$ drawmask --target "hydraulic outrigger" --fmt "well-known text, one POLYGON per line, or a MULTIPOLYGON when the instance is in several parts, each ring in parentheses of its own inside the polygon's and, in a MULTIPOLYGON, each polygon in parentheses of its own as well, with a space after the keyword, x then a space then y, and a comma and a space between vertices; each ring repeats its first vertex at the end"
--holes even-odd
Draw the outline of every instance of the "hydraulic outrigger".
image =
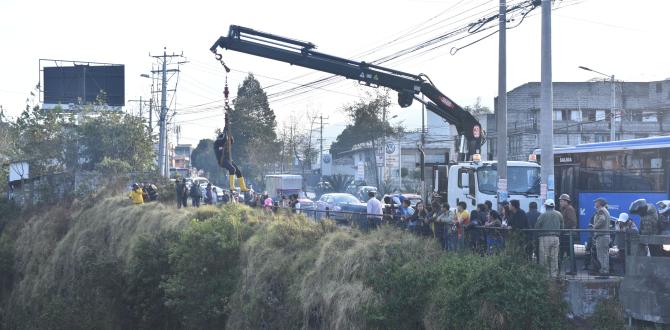
POLYGON ((460 137, 459 161, 470 161, 473 154, 480 154, 481 145, 485 142, 484 132, 476 118, 438 90, 425 74, 415 75, 364 62, 358 62, 314 51, 316 46, 309 42, 305 42, 258 31, 241 26, 231 25, 227 37, 220 37, 210 49, 228 72, 228 67, 222 62, 222 57, 217 51, 218 47, 276 60, 341 76, 371 87, 385 87, 398 91, 398 102, 401 107, 407 107, 411 105, 413 100, 423 103, 429 111, 433 112, 449 123, 455 126, 460 137), (431 101, 424 101, 417 96, 420 92, 431 101))

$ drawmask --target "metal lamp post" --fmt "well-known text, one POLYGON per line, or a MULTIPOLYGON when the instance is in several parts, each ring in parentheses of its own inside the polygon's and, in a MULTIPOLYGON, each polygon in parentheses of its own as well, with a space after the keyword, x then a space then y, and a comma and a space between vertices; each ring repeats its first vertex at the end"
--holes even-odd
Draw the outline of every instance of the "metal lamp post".
POLYGON ((611 90, 611 94, 610 117, 610 141, 616 141, 615 126, 615 120, 616 114, 615 112, 616 102, 615 75, 609 75, 583 66, 579 66, 580 69, 596 73, 606 77, 610 78, 611 90))

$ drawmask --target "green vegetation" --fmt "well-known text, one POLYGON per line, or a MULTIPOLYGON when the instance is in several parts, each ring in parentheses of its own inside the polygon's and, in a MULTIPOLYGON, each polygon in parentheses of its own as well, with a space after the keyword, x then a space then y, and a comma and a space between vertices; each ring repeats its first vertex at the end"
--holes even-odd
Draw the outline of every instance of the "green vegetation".
POLYGON ((607 299, 599 302, 596 306, 594 314, 589 319, 590 323, 592 324, 594 329, 609 329, 613 330, 618 329, 626 329, 626 321, 624 317, 623 306, 615 299, 607 299))
POLYGON ((45 328, 58 329, 106 328, 159 329, 336 328, 405 329, 506 328, 510 329, 563 328, 564 307, 556 290, 543 271, 512 256, 482 257, 442 253, 434 242, 387 227, 367 234, 337 229, 330 221, 315 223, 300 216, 272 216, 238 205, 179 209, 159 203, 131 206, 125 197, 119 196, 27 213, 3 212, 0 248, 0 328, 25 329, 45 328))

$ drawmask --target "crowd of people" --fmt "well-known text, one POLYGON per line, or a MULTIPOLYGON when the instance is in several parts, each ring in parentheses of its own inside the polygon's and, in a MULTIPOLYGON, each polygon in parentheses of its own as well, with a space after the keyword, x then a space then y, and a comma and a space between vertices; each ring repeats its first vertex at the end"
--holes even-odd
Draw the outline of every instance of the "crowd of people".
MULTIPOLYGON (((518 200, 503 201, 498 207, 499 211, 494 210, 490 201, 478 205, 470 211, 466 202, 460 201, 454 209, 447 203, 442 203, 436 195, 428 206, 419 201, 412 207, 408 199, 386 197, 380 211, 381 204, 371 192, 368 204, 368 221, 372 229, 381 223, 387 223, 401 228, 415 234, 436 239, 445 250, 452 251, 466 249, 482 254, 495 253, 504 247, 506 241, 513 237, 520 242, 528 258, 533 259, 546 266, 551 276, 556 277, 563 262, 574 256, 574 243, 579 242, 577 213, 568 194, 561 194, 558 205, 551 199, 545 200, 543 213, 539 212, 537 203, 530 202, 527 210, 523 210, 518 200)), ((591 219, 589 227, 591 236, 587 245, 585 268, 593 275, 606 276, 610 275, 610 249, 614 244, 619 248, 617 257, 625 266, 625 236, 634 233, 638 233, 638 228, 627 213, 622 213, 618 219, 613 219, 609 214, 607 201, 603 198, 597 198, 594 202, 595 213, 591 219)), ((663 212, 658 212, 654 205, 641 199, 634 202, 630 207, 629 213, 639 215, 641 222, 639 233, 647 235, 660 233, 658 215, 670 218, 670 202, 664 204, 663 212)), ((639 250, 634 252, 643 255, 653 255, 659 253, 660 246, 649 246, 647 251, 645 247, 635 247, 639 250)), ((567 273, 577 273, 574 262, 567 273)))
MULTIPOLYGON (((522 209, 519 200, 503 201, 495 211, 492 202, 488 201, 469 210, 466 202, 460 200, 454 209, 447 203, 442 203, 438 195, 433 196, 429 204, 420 201, 413 205, 410 200, 400 195, 394 197, 386 196, 382 202, 376 198, 376 192, 370 191, 368 195, 366 228, 375 228, 383 224, 393 225, 414 234, 436 239, 445 251, 469 250, 482 254, 493 254, 501 250, 512 236, 518 240, 528 258, 533 259, 546 266, 551 276, 557 277, 562 261, 574 255, 573 244, 579 240, 578 232, 563 229, 578 229, 577 213, 568 194, 562 194, 559 198, 559 205, 555 205, 552 199, 545 200, 543 213, 539 212, 537 203, 530 202, 527 210, 522 209)), ((660 201, 658 207, 641 198, 632 203, 627 213, 621 213, 618 219, 613 220, 609 213, 607 200, 598 197, 594 202, 595 212, 589 223, 590 236, 585 247, 586 253, 584 268, 595 275, 608 276, 610 272, 610 248, 615 244, 618 248, 618 256, 625 267, 626 236, 635 233, 646 235, 659 234, 664 226, 670 228, 670 201, 660 201), (640 216, 639 230, 629 213, 640 216), (666 219, 660 223, 659 218, 666 219)), ((236 191, 220 193, 209 183, 203 191, 198 184, 188 185, 186 179, 175 181, 177 208, 187 207, 189 197, 192 207, 222 203, 238 203, 244 201, 248 206, 261 208, 268 213, 275 213, 282 208, 289 213, 301 213, 301 207, 298 195, 281 196, 276 202, 266 193, 259 194, 252 191, 246 193, 242 199, 236 191)), ((135 205, 158 200, 158 189, 152 183, 134 183, 129 197, 135 205)), ((641 255, 659 255, 661 246, 630 247, 635 250, 627 252, 641 255)), ((568 273, 576 273, 574 261, 568 273)))

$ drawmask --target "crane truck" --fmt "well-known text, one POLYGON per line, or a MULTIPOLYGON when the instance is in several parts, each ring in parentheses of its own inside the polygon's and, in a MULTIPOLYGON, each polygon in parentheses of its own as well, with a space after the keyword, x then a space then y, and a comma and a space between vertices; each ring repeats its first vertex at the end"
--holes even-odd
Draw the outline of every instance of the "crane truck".
MULTIPOLYGON (((439 90, 425 74, 416 75, 396 70, 371 63, 357 61, 317 52, 315 44, 259 31, 246 27, 231 25, 227 36, 221 36, 209 49, 223 65, 225 69, 229 71, 218 52, 219 48, 230 50, 275 60, 340 76, 357 81, 361 84, 372 87, 385 87, 398 92, 398 104, 404 108, 409 107, 415 100, 456 128, 459 148, 458 162, 440 166, 434 169, 436 175, 433 189, 454 207, 460 200, 475 205, 489 199, 497 208, 496 162, 481 162, 481 148, 486 139, 480 123, 472 114, 465 110, 439 90), (420 94, 424 95, 428 100, 421 99, 420 94)), ((508 187, 510 198, 519 199, 524 208, 532 201, 539 202, 539 167, 536 163, 526 162, 509 162, 508 170, 508 187)))

